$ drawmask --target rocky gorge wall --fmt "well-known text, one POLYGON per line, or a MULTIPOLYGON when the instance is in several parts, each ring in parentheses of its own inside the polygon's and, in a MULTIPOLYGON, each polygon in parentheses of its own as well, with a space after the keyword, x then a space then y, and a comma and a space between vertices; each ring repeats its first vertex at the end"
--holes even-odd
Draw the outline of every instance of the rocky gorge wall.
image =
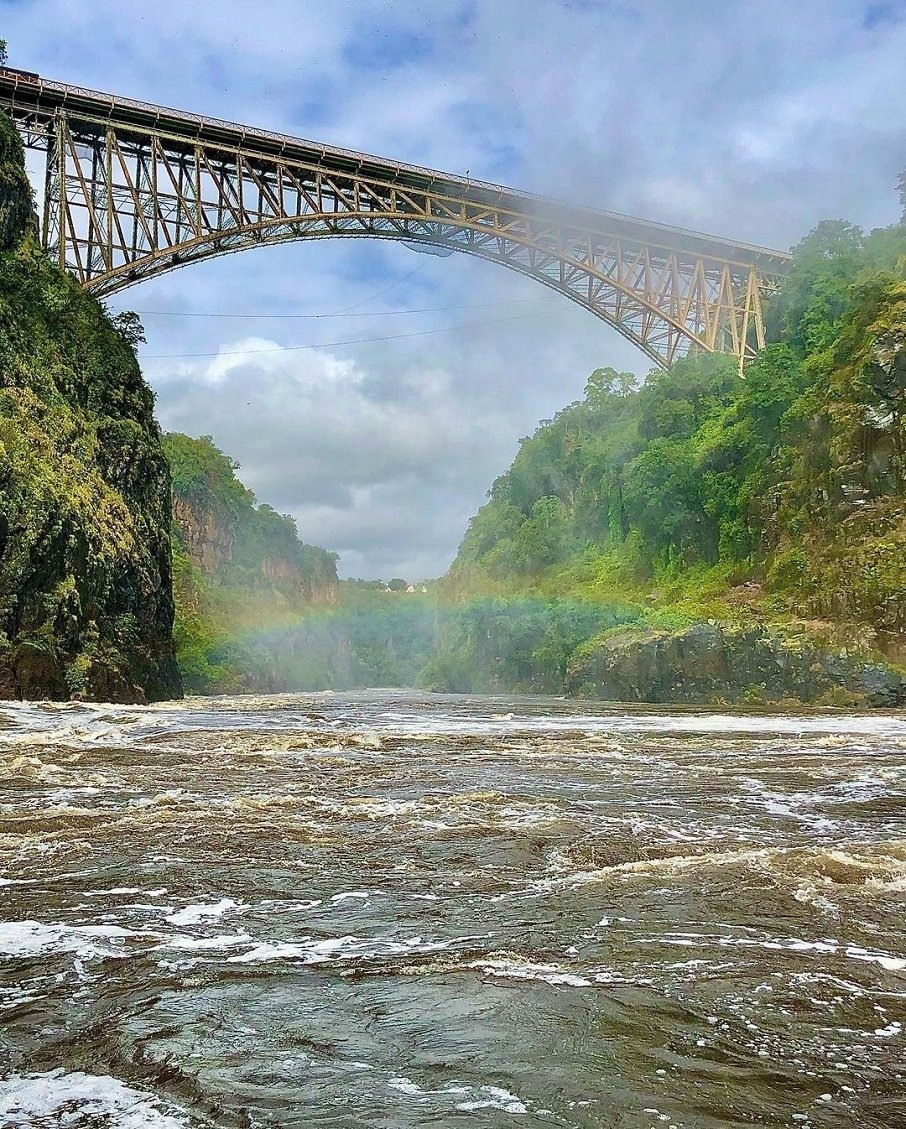
MULTIPOLYGON (((256 511, 228 515, 210 499, 206 501, 186 497, 177 481, 173 497, 173 522, 180 545, 193 565, 215 585, 237 583, 252 588, 274 588, 307 604, 332 605, 337 601, 338 587, 335 559, 331 553, 293 538, 288 540, 280 536, 275 544, 259 544, 250 554, 248 544, 249 524, 254 524, 256 511)), ((172 451, 175 438, 169 435, 167 449, 172 451)))
POLYGON ((0 697, 62 700, 76 698, 136 703, 181 696, 181 682, 171 639, 173 616, 170 529, 170 474, 153 414, 153 394, 143 380, 132 346, 100 306, 45 257, 38 245, 31 192, 24 169, 22 147, 13 123, 0 113, 0 697))
POLYGON ((173 473, 173 527, 177 652, 187 689, 201 693, 292 690, 318 681, 317 660, 327 665, 326 655, 306 662, 302 683, 292 672, 297 666, 300 627, 314 610, 332 607, 338 600, 337 555, 300 540, 294 520, 259 502, 237 477, 238 464, 217 448, 210 436, 195 438, 172 432, 164 437, 164 448, 173 473))
MULTIPOLYGON (((906 663, 906 222, 866 232, 842 220, 823 221, 794 248, 789 274, 765 307, 765 342, 741 379, 729 357, 693 353, 643 377, 605 367, 592 371, 582 399, 567 405, 523 440, 510 468, 493 482, 486 502, 472 518, 445 585, 460 601, 486 597, 634 608, 637 633, 594 632, 567 654, 557 671, 566 692, 613 700, 707 704, 731 701, 856 702, 884 707, 901 703, 906 663)), ((552 652, 546 642, 531 659, 538 667, 552 652)), ((469 653, 459 656, 458 669, 470 670, 469 653)), ((480 637, 465 648, 481 652, 480 637)))

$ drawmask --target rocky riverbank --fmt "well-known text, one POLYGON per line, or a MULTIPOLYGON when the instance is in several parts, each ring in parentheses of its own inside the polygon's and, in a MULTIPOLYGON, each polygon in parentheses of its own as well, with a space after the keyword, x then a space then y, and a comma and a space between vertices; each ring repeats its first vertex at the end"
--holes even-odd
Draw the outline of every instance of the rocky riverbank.
POLYGON ((890 707, 906 705, 906 679, 893 667, 758 628, 737 629, 702 623, 674 633, 634 627, 586 643, 574 656, 566 672, 565 690, 572 697, 614 701, 703 705, 779 703, 793 701, 809 704, 890 707))

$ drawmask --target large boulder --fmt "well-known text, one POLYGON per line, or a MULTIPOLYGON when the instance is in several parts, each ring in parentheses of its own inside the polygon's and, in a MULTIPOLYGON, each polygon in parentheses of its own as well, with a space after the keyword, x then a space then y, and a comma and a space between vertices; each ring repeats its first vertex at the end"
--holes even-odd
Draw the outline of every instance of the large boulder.
POLYGON ((638 629, 624 630, 589 642, 573 658, 566 673, 566 690, 571 696, 628 702, 694 704, 751 703, 796 700, 806 703, 834 703, 891 707, 906 704, 906 682, 901 674, 889 666, 772 633, 762 628, 735 629, 708 623, 673 632, 638 629))

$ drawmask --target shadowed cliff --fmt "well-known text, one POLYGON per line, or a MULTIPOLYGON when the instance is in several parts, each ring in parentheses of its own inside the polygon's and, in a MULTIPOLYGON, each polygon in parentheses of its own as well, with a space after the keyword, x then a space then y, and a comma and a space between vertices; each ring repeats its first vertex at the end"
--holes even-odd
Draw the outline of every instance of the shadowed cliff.
POLYGON ((171 642, 173 616, 170 533, 170 477, 153 414, 153 395, 144 381, 130 343, 100 306, 44 256, 37 243, 32 197, 24 169, 22 145, 11 121, 0 113, 0 698, 85 699, 136 702, 180 696, 181 684, 171 642))

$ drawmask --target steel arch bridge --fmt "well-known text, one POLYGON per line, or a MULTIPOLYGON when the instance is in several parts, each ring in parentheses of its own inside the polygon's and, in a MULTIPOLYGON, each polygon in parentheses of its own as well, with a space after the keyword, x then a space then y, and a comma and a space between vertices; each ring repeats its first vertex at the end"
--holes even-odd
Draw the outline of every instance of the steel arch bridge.
POLYGON ((567 296, 618 330, 661 367, 691 350, 731 353, 743 364, 764 342, 762 302, 789 270, 789 254, 608 212, 570 206, 508 188, 43 79, 37 75, 4 68, 0 70, 0 107, 14 119, 27 146, 46 155, 41 237, 47 250, 95 296, 109 295, 142 280, 204 258, 285 241, 336 236, 378 237, 472 254, 527 275, 567 296))

